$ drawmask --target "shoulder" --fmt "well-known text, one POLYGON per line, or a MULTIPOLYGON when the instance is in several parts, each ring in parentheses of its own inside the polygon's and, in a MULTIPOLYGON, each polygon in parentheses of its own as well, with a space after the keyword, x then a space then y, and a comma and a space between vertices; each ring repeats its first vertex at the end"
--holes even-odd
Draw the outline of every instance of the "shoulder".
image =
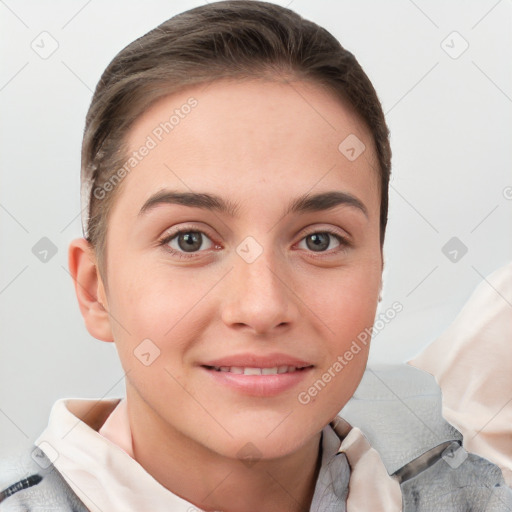
POLYGON ((512 491, 506 486, 500 468, 485 459, 467 452, 462 446, 462 434, 443 419, 441 390, 431 375, 408 365, 368 366, 359 387, 340 415, 363 432, 371 444, 379 453, 389 473, 398 479, 402 488, 404 511, 461 510, 512 511, 512 491))
POLYGON ((0 512, 42 510, 41 506, 45 506, 43 510, 84 512, 88 511, 59 472, 39 447, 29 444, 20 455, 6 458, 0 460, 0 512))
POLYGON ((473 510, 484 510, 488 512, 512 511, 512 490, 506 486, 501 471, 498 467, 482 457, 466 452, 457 442, 457 446, 454 450, 455 455, 450 459, 445 453, 431 461, 427 466, 401 480, 401 487, 403 499, 404 512, 412 511, 423 512, 438 510, 464 511, 473 510))

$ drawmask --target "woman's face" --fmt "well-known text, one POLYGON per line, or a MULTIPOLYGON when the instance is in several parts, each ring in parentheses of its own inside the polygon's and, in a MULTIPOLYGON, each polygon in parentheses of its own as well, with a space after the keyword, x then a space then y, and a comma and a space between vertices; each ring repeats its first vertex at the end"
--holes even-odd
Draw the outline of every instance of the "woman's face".
POLYGON ((129 404, 155 421, 155 432, 179 435, 225 456, 236 457, 249 441, 261 457, 276 457, 296 451, 331 421, 352 395, 366 366, 368 346, 354 340, 373 324, 381 281, 382 261, 379 233, 380 193, 375 150, 370 133, 351 109, 317 86, 303 82, 281 83, 254 80, 245 82, 225 81, 194 87, 162 99, 137 120, 128 136, 131 160, 110 214, 106 247, 106 299, 114 338, 126 376, 129 404))

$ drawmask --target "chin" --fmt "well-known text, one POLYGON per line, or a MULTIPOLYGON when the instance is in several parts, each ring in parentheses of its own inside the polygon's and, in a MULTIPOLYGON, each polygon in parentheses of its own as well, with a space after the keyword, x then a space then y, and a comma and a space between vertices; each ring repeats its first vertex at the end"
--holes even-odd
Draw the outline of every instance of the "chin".
POLYGON ((304 446, 317 434, 321 432, 322 426, 307 428, 308 421, 297 418, 291 419, 295 414, 289 414, 290 421, 283 420, 286 415, 281 416, 280 421, 264 422, 251 421, 246 423, 241 422, 231 426, 227 429, 232 433, 236 432, 232 438, 225 435, 217 435, 208 439, 208 448, 225 457, 240 459, 267 460, 276 459, 290 455, 304 446))

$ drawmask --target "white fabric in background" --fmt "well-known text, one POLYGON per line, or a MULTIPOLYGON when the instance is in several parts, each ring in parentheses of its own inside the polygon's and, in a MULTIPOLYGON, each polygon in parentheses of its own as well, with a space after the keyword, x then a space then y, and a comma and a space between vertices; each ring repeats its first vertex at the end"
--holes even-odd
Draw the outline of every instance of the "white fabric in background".
POLYGON ((500 466, 507 484, 512 487, 512 262, 493 273, 480 283, 452 324, 418 356, 409 362, 412 366, 425 370, 434 376, 441 388, 443 396, 443 416, 464 435, 463 445, 466 449, 483 457, 500 466))

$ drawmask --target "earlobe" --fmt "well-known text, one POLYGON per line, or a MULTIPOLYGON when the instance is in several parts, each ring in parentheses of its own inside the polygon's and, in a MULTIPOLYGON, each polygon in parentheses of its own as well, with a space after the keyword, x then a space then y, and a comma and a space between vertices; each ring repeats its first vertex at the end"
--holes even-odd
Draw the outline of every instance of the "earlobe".
POLYGON ((83 238, 71 241, 68 252, 68 261, 70 272, 74 282, 75 290, 81 313, 84 319, 87 330, 94 337, 102 341, 111 342, 113 338, 104 287, 97 265, 94 250, 89 242, 83 238))

